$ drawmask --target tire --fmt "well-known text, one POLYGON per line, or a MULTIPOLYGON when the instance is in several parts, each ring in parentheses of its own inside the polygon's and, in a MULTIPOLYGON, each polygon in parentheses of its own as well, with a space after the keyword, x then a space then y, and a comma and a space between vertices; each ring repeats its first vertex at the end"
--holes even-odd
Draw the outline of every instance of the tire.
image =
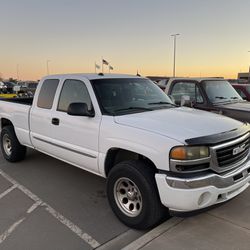
POLYGON ((26 147, 20 144, 16 136, 13 126, 7 126, 3 128, 1 132, 1 147, 2 153, 5 159, 10 162, 16 162, 20 161, 24 159, 26 154, 26 147))
POLYGON ((169 217, 169 210, 161 204, 155 180, 155 172, 153 168, 142 161, 131 160, 129 161, 122 162, 113 167, 110 172, 107 179, 107 194, 110 205, 113 211, 120 220, 126 225, 132 228, 139 229, 149 229, 161 222, 165 218, 169 217))

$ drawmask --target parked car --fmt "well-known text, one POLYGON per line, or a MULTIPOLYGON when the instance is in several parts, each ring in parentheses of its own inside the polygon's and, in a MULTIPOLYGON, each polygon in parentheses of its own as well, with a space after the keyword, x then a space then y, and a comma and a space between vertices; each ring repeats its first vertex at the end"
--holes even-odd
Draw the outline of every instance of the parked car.
POLYGON ((15 86, 14 90, 20 95, 26 95, 33 96, 36 90, 38 83, 34 81, 26 81, 24 82, 18 82, 17 86, 15 86))
POLYGON ((238 93, 242 98, 243 99, 249 101, 250 101, 250 84, 232 84, 232 85, 238 93))
POLYGON ((250 110, 250 103, 242 99, 242 98, 232 86, 229 82, 223 79, 209 78, 172 78, 169 82, 166 88, 165 93, 169 95, 174 99, 176 104, 180 105, 182 100, 188 97, 188 100, 185 101, 187 106, 191 106, 195 108, 225 115, 244 122, 250 122, 250 118, 249 114, 250 110))
POLYGON ((13 90, 16 85, 15 83, 11 82, 4 82, 4 83, 6 87, 6 92, 10 94, 13 94, 14 92, 14 90, 13 90))
POLYGON ((1 147, 4 158, 10 162, 15 162, 25 159, 26 147, 30 147, 100 176, 107 178, 107 196, 111 207, 119 219, 128 226, 139 229, 149 228, 157 224, 171 212, 184 212, 202 209, 212 205, 227 201, 241 193, 249 186, 250 178, 250 167, 249 152, 250 130, 249 125, 227 117, 207 112, 174 105, 166 94, 148 79, 134 76, 106 74, 70 74, 47 76, 41 80, 33 98, 19 99, 15 98, 7 101, 0 100, 1 147))
POLYGON ((167 79, 163 79, 157 82, 156 84, 164 91, 165 91, 167 85, 169 80, 169 78, 165 78, 167 79))
POLYGON ((7 86, 3 83, 5 82, 0 81, 0 93, 4 94, 7 93, 7 86))

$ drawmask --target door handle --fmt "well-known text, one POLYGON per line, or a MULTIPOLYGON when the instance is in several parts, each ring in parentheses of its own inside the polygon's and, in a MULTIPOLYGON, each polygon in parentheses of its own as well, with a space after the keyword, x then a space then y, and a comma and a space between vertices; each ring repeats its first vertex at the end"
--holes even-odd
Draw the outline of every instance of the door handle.
POLYGON ((52 124, 55 125, 59 125, 60 121, 58 118, 52 118, 52 124))

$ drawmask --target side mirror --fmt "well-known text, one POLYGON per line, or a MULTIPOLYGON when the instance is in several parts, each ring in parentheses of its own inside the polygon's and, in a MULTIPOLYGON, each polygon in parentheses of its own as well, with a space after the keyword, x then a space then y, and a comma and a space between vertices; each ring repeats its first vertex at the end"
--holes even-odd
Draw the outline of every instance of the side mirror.
POLYGON ((67 113, 68 115, 77 116, 81 116, 94 117, 95 115, 93 111, 89 111, 88 108, 87 104, 85 103, 71 103, 68 108, 67 113))
POLYGON ((193 105, 192 101, 191 100, 190 96, 184 95, 185 96, 181 96, 181 105, 180 103, 181 106, 192 107, 193 105))

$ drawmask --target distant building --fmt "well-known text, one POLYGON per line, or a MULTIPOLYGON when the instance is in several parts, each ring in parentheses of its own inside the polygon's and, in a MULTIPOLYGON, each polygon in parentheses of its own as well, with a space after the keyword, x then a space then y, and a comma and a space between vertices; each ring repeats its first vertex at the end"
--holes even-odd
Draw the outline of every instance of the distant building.
POLYGON ((247 80, 249 83, 250 77, 250 73, 248 72, 244 72, 246 73, 238 73, 238 79, 247 80))

